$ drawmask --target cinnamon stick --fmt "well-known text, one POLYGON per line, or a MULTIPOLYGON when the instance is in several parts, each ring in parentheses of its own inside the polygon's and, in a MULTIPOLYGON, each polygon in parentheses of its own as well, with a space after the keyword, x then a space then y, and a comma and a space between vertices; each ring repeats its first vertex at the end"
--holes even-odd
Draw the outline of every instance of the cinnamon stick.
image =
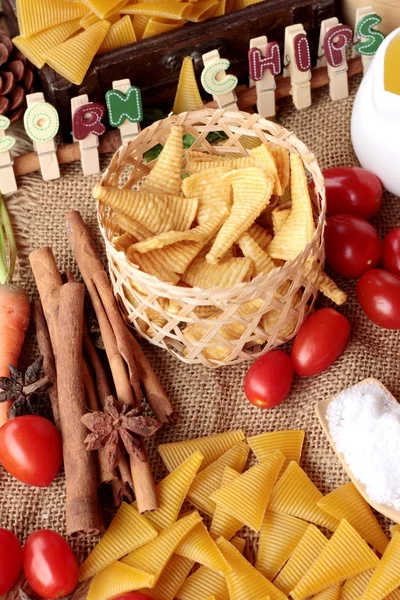
POLYGON ((84 299, 84 285, 76 282, 63 285, 60 290, 59 301, 58 337, 63 342, 58 345, 57 375, 60 415, 62 429, 64 462, 67 492, 66 507, 67 535, 97 533, 102 528, 97 498, 97 479, 94 455, 86 451, 84 443, 87 432, 85 427, 81 422, 81 418, 86 412, 82 362, 83 364, 82 345, 84 299))
POLYGON ((57 380, 54 356, 49 333, 42 306, 41 301, 37 299, 32 302, 33 310, 33 315, 36 331, 37 342, 39 351, 43 358, 43 373, 49 378, 50 384, 48 388, 48 392, 51 403, 54 421, 58 429, 60 429, 60 419, 58 401, 57 384, 57 380))

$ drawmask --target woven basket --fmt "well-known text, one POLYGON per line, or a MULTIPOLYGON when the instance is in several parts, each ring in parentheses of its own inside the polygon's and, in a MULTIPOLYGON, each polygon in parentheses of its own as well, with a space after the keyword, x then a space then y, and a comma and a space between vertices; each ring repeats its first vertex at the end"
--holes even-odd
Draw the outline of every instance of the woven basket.
POLYGON ((228 288, 201 289, 169 284, 143 272, 114 247, 111 240, 116 227, 113 223, 113 211, 103 205, 98 206, 99 225, 104 238, 113 288, 128 321, 150 342, 165 349, 184 362, 216 367, 253 359, 261 354, 286 342, 293 337, 312 307, 318 292, 315 284, 324 262, 323 233, 326 208, 324 181, 315 157, 295 135, 279 125, 256 114, 208 109, 204 109, 169 117, 146 128, 129 145, 123 146, 116 152, 102 178, 103 186, 131 188, 139 183, 149 172, 153 164, 145 165, 142 160, 144 153, 159 143, 164 145, 172 125, 178 124, 197 140, 192 147, 214 153, 239 153, 245 156, 257 137, 263 142, 273 142, 301 155, 307 173, 315 184, 313 207, 317 227, 312 241, 295 260, 287 262, 267 275, 259 275, 249 283, 241 283, 228 288), (199 341, 190 341, 182 334, 185 326, 198 324, 203 332, 199 341), (228 138, 221 145, 211 146, 206 139, 209 132, 224 132, 228 138), (213 318, 208 315, 218 312, 213 318))

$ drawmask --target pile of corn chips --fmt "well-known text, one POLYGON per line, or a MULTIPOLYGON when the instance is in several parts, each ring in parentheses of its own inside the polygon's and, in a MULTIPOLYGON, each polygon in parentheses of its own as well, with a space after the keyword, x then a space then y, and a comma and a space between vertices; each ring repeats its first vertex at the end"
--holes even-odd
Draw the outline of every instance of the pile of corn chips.
POLYGON ((158 450, 170 474, 156 486, 159 509, 144 516, 138 513, 136 505, 123 504, 100 542, 80 567, 80 581, 93 577, 87 600, 105 600, 129 591, 138 590, 156 600, 287 600, 289 594, 293 600, 384 600, 400 600, 400 533, 394 528, 390 542, 367 504, 351 482, 323 496, 299 465, 305 432, 297 430, 269 432, 246 438, 240 430, 197 439, 161 445, 158 450), (246 557, 245 540, 237 533, 244 528, 259 535, 258 550, 253 565, 246 557), (254 452, 257 462, 244 471, 250 450, 254 452), (197 510, 181 512, 185 499, 197 510), (207 529, 200 513, 206 515, 210 524, 207 529))
MULTIPOLYGON (((236 154, 211 154, 190 148, 184 156, 182 141, 183 128, 174 125, 158 160, 138 190, 114 188, 96 185, 92 196, 113 209, 111 226, 115 229, 114 246, 125 253, 129 261, 147 273, 172 284, 212 290, 246 283, 259 276, 268 274, 288 260, 294 259, 312 239, 315 229, 313 213, 306 176, 301 157, 278 145, 261 143, 244 156, 236 154)), ((256 298, 242 304, 238 310, 239 322, 222 325, 218 334, 227 340, 238 340, 243 334, 247 326, 240 317, 249 317, 264 309, 266 299, 256 298)), ((314 281, 325 295, 338 304, 346 301, 346 296, 324 272, 317 277, 318 264, 304 269, 303 278, 314 281)), ((221 345, 216 338, 201 351, 208 360, 223 360, 231 351, 228 345, 221 345)), ((146 320, 156 323, 159 328, 166 324, 167 318, 150 307, 140 327, 150 338, 153 333, 146 320)), ((215 323, 222 315, 216 306, 198 306, 194 313, 208 323, 215 323)), ((263 315, 260 325, 267 334, 280 321, 282 310, 274 308, 263 315)), ((189 342, 201 341, 208 328, 195 323, 186 326, 183 333, 189 342)), ((297 317, 289 315, 279 332, 280 339, 288 338, 296 328, 297 317)), ((177 301, 159 298, 160 307, 168 314, 178 315, 181 307, 177 301)), ((279 299, 288 292, 291 282, 282 282, 274 297, 279 299)), ((291 299, 293 309, 302 297, 300 290, 291 299)), ((137 292, 142 293, 139 283, 131 282, 137 292)), ((131 293, 128 299, 135 307, 137 303, 131 293)))

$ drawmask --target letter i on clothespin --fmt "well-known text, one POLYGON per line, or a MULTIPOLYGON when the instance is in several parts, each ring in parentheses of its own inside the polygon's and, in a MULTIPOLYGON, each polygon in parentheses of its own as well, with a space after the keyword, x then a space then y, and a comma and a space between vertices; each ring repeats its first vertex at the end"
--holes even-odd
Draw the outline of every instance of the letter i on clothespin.
POLYGON ((339 100, 348 97, 348 78, 347 74, 348 68, 346 56, 346 48, 351 43, 353 35, 352 29, 349 26, 341 24, 336 17, 332 17, 321 22, 320 36, 318 50, 318 66, 322 66, 327 65, 327 69, 329 80, 329 86, 330 96, 333 101, 339 100))
POLYGON ((238 82, 237 76, 225 73, 230 66, 229 60, 220 57, 218 50, 213 50, 202 55, 204 66, 201 76, 201 83, 206 92, 213 96, 219 108, 226 109, 239 110, 237 104, 237 98, 234 91, 238 82))
POLYGON ((279 46, 277 42, 268 42, 267 36, 261 36, 250 40, 249 61, 250 87, 256 85, 257 101, 257 110, 259 114, 265 117, 271 117, 275 115, 275 91, 276 87, 275 76, 279 74, 281 69, 281 62, 279 46))
POLYGON ((353 56, 360 54, 362 62, 364 75, 368 69, 373 58, 384 39, 384 35, 379 31, 373 28, 382 22, 382 18, 377 14, 371 5, 357 9, 355 18, 353 56))
POLYGON ((311 106, 311 59, 308 41, 306 33, 302 24, 295 24, 285 28, 284 59, 284 70, 283 74, 285 77, 289 76, 291 81, 291 92, 294 104, 297 109, 302 109, 311 106))
POLYGON ((73 134, 73 140, 79 142, 82 170, 84 175, 92 175, 100 172, 100 165, 98 148, 99 142, 99 136, 105 132, 106 128, 101 122, 105 109, 101 104, 89 102, 87 94, 83 94, 71 99, 71 107, 73 134))
POLYGON ((139 124, 143 119, 143 113, 141 92, 139 88, 132 86, 129 79, 117 80, 112 82, 113 89, 106 92, 106 100, 110 124, 114 127, 118 127, 121 135, 121 141, 124 146, 137 137, 141 130, 139 124))
POLYGON ((15 138, 5 133, 10 124, 10 120, 5 116, 1 114, 0 119, 0 192, 5 195, 14 193, 17 189, 17 185, 13 168, 13 163, 10 152, 15 143, 15 138))
POLYGON ((42 177, 46 181, 56 179, 60 177, 60 172, 56 152, 56 146, 54 140, 59 128, 59 119, 57 111, 52 105, 45 101, 43 94, 40 92, 28 94, 26 98, 28 107, 24 114, 24 126, 28 135, 33 142, 34 148, 37 153, 40 165, 42 177))

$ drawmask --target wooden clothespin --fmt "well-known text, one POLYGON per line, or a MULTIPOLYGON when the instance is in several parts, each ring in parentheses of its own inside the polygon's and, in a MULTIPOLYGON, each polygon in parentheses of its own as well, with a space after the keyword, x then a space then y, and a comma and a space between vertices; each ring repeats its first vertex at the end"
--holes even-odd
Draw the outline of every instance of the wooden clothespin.
POLYGON ((239 110, 237 104, 237 97, 233 90, 237 87, 238 80, 236 76, 230 74, 226 74, 226 70, 231 66, 229 60, 220 57, 218 50, 213 50, 202 55, 204 66, 201 76, 201 82, 205 90, 212 95, 214 99, 217 103, 219 108, 237 110, 239 110))
POLYGON ((117 80, 112 82, 113 90, 106 91, 106 99, 110 124, 114 127, 118 127, 121 134, 121 141, 124 146, 137 137, 141 130, 139 124, 143 117, 143 112, 141 94, 140 89, 131 85, 131 81, 127 78, 122 80, 117 80))
POLYGON ((354 36, 353 40, 354 44, 352 53, 353 57, 360 53, 363 66, 364 75, 369 67, 372 60, 385 36, 380 32, 373 28, 382 22, 382 18, 377 14, 371 5, 357 8, 355 19, 354 36))
POLYGON ((281 62, 279 46, 276 41, 268 43, 267 36, 261 36, 250 40, 249 60, 250 82, 250 87, 256 84, 257 102, 257 110, 259 114, 265 117, 270 117, 275 115, 275 91, 276 87, 275 76, 279 74, 281 69, 281 62))
POLYGON ((98 148, 99 142, 99 135, 105 132, 106 128, 100 121, 105 111, 104 107, 97 103, 90 103, 87 95, 83 94, 71 99, 71 108, 73 132, 73 140, 79 142, 82 170, 84 175, 92 175, 100 172, 100 165, 98 148))
POLYGON ((332 17, 321 22, 319 41, 317 55, 317 68, 327 66, 327 62, 324 47, 324 40, 326 33, 328 29, 335 26, 339 24, 339 21, 337 17, 332 17))
POLYGON ((56 146, 54 140, 59 128, 59 118, 56 109, 50 104, 45 101, 43 93, 37 92, 26 96, 28 107, 24 114, 24 126, 28 135, 33 142, 34 148, 37 153, 41 169, 42 176, 45 181, 56 179, 60 177, 60 172, 56 152, 56 146))
POLYGON ((346 56, 346 49, 352 40, 353 32, 349 26, 341 24, 336 17, 325 20, 321 22, 320 37, 318 51, 318 66, 327 65, 327 69, 329 80, 330 97, 334 101, 348 97, 348 78, 347 74, 348 68, 346 56))
POLYGON ((297 109, 302 109, 311 106, 311 62, 310 51, 306 33, 302 24, 295 24, 285 28, 284 59, 284 76, 289 76, 291 81, 291 92, 294 104, 297 109))
POLYGON ((13 168, 13 163, 10 152, 15 143, 15 138, 4 133, 10 124, 10 120, 6 116, 2 115, 0 117, 0 192, 5 195, 14 193, 18 189, 13 168))

